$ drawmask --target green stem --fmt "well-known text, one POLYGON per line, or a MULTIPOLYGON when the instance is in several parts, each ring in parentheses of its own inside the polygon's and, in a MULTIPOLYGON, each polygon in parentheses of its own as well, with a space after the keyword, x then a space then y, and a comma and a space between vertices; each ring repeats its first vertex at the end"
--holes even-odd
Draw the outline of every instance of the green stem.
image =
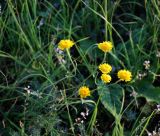
POLYGON ((143 128, 143 129, 140 134, 140 136, 142 136, 146 128, 149 123, 150 120, 153 115, 154 115, 155 111, 153 111, 149 117, 148 116, 147 122, 146 122, 144 127, 143 128))
POLYGON ((106 60, 107 53, 105 51, 102 63, 104 63, 106 60))
POLYGON ((90 135, 91 135, 91 133, 93 129, 94 123, 95 125, 97 115, 98 107, 100 99, 100 95, 97 102, 98 103, 96 103, 94 111, 92 115, 91 120, 89 123, 87 130, 87 134, 90 135))
MULTIPOLYGON (((108 4, 107 0, 104 0, 104 4, 105 14, 105 19, 108 20, 108 14, 107 11, 108 13, 107 4, 108 6, 107 2, 108 4)), ((107 42, 108 39, 108 22, 105 21, 105 38, 107 42)))
POLYGON ((66 91, 64 90, 65 103, 67 110, 68 115, 71 128, 72 131, 74 136, 75 136, 75 133, 72 119, 70 113, 69 107, 66 94, 66 91))
POLYGON ((69 59, 71 62, 73 66, 73 67, 76 74, 76 67, 72 59, 69 49, 65 50, 67 51, 67 56, 68 54, 69 59))

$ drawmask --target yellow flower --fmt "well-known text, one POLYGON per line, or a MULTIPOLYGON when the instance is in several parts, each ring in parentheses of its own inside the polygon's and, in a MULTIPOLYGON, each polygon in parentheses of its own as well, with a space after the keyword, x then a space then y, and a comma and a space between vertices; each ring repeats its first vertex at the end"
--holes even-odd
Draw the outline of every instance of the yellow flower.
POLYGON ((90 91, 88 87, 84 86, 82 86, 81 88, 80 86, 79 93, 80 97, 83 98, 87 98, 85 97, 90 96, 90 91))
POLYGON ((64 40, 61 40, 58 44, 58 48, 62 50, 71 48, 74 44, 74 42, 68 39, 64 40))
POLYGON ((102 74, 101 76, 101 80, 105 83, 107 83, 111 82, 111 76, 107 74, 102 74))
POLYGON ((113 46, 111 42, 110 41, 106 41, 98 44, 98 48, 100 49, 104 52, 110 52, 112 50, 113 46))
POLYGON ((106 74, 110 73, 112 69, 111 65, 110 65, 106 63, 102 64, 99 65, 99 69, 102 73, 106 74))
POLYGON ((126 70, 119 70, 117 75, 118 77, 121 81, 125 81, 126 82, 131 81, 132 77, 132 73, 130 71, 126 70))

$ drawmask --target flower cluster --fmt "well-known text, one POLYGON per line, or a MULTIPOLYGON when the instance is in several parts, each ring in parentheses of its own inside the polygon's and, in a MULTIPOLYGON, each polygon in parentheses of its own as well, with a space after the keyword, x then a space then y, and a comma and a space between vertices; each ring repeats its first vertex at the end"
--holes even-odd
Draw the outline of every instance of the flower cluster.
MULTIPOLYGON (((102 63, 104 64, 100 64, 99 67, 98 67, 101 72, 102 72, 101 79, 104 83, 110 83, 112 78, 111 77, 109 74, 112 70, 112 69, 111 65, 110 65, 106 63, 102 63)), ((111 51, 113 47, 113 46, 112 42, 108 41, 104 41, 104 42, 98 44, 98 48, 104 52, 106 53, 111 51)))
MULTIPOLYGON (((102 72, 101 79, 104 83, 110 83, 112 78, 111 77, 109 74, 110 73, 112 69, 111 65, 110 65, 106 63, 102 64, 99 65, 99 70, 102 72)), ((123 69, 125 70, 119 70, 117 74, 117 75, 120 80, 120 81, 124 81, 126 82, 131 81, 132 77, 132 73, 130 71, 123 69)), ((98 48, 102 50, 102 51, 106 53, 106 52, 110 52, 112 50, 113 46, 111 42, 107 41, 103 42, 98 44, 98 48)))
POLYGON ((149 60, 145 60, 143 64, 146 70, 148 70, 150 67, 150 61, 149 60))
MULTIPOLYGON (((98 66, 98 69, 102 72, 101 79, 105 84, 110 83, 112 79, 110 75, 109 75, 112 70, 112 66, 111 65, 107 63, 103 63, 98 66)), ((118 71, 117 75, 120 81, 124 81, 127 82, 131 81, 132 77, 132 73, 128 70, 124 69, 122 69, 118 71)), ((98 43, 98 48, 104 52, 105 53, 110 52, 112 50, 113 46, 112 42, 108 41, 105 41, 101 43, 98 43)), ((66 39, 65 40, 61 40, 58 44, 58 48, 62 50, 69 49, 75 44, 72 40, 66 39)), ((86 98, 91 95, 91 93, 90 89, 86 86, 81 86, 83 87, 80 87, 78 91, 80 98, 86 98)))
POLYGON ((108 74, 110 73, 112 69, 111 65, 107 64, 108 63, 104 63, 99 65, 99 70, 102 72, 101 79, 104 83, 109 83, 111 80, 111 76, 108 74))

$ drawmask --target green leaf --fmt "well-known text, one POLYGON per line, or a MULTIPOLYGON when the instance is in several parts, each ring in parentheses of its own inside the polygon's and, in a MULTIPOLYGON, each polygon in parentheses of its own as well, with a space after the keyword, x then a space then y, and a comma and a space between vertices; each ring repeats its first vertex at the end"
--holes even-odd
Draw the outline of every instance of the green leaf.
POLYGON ((89 54, 89 58, 93 61, 96 56, 96 58, 99 57, 103 57, 103 54, 101 50, 100 52, 99 48, 98 50, 95 44, 95 41, 87 40, 80 42, 80 47, 85 54, 86 52, 88 56, 89 54))
POLYGON ((123 95, 123 88, 117 84, 115 84, 113 85, 105 86, 103 85, 99 87, 98 91, 100 98, 101 101, 104 106, 112 115, 116 117, 117 116, 120 114, 122 105, 121 99, 123 95))
POLYGON ((146 80, 144 80, 137 82, 135 85, 135 86, 137 89, 138 96, 141 97, 141 96, 146 98, 148 100, 146 101, 151 101, 155 102, 160 103, 160 88, 158 87, 154 87, 150 81, 146 80))

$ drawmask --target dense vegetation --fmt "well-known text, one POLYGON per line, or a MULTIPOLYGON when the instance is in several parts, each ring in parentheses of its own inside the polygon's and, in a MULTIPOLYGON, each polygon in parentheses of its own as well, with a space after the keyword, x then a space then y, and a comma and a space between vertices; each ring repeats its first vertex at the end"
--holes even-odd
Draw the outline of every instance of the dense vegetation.
POLYGON ((0 100, 0 135, 5 136, 103 136, 124 136, 160 135, 160 104, 160 65, 160 0, 1 0, 0 3, 0 100), (112 47, 106 52, 98 46, 103 42, 112 47), (103 70, 99 65, 106 63, 110 64, 106 73, 103 70), (66 39, 71 40, 65 43, 71 44, 69 48, 63 43, 66 39), (120 70, 126 70, 125 74, 117 75, 120 70), (87 90, 87 93, 82 93, 87 90))

